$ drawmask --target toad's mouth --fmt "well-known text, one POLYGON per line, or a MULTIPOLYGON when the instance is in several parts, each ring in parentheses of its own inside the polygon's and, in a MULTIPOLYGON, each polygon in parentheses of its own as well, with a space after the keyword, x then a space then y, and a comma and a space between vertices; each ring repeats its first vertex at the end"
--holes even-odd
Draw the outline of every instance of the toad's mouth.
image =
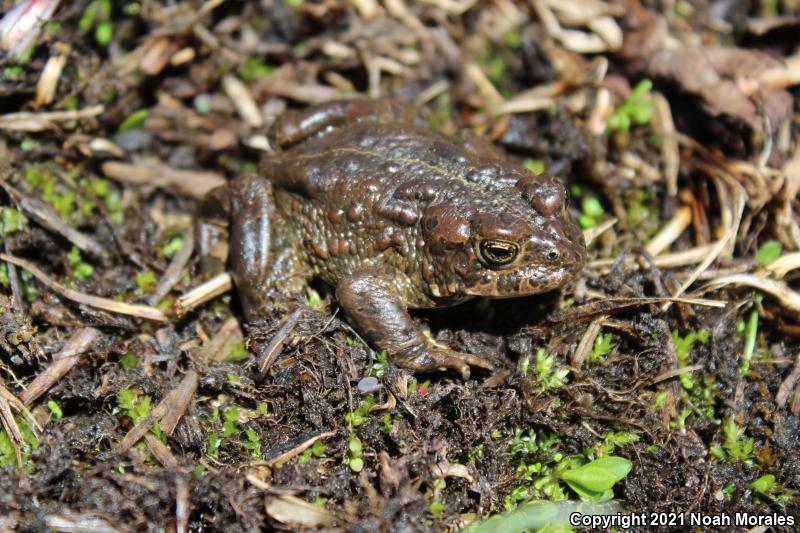
POLYGON ((533 265, 526 268, 507 271, 484 271, 476 282, 467 284, 464 289, 464 293, 471 296, 480 296, 497 299, 511 298, 542 293, 559 288, 575 277, 583 268, 585 261, 582 255, 579 255, 574 262, 557 265, 533 265))

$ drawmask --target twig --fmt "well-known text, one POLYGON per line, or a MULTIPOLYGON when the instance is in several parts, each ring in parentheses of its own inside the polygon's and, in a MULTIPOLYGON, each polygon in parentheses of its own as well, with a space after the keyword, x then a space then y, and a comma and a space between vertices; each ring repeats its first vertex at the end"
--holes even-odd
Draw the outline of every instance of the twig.
POLYGON ((648 242, 645 248, 651 255, 655 257, 668 248, 683 232, 691 223, 692 219, 692 212, 690 207, 686 206, 682 206, 677 211, 670 221, 648 242))
POLYGON ((177 300, 175 307, 177 315, 181 316, 191 310, 231 290, 233 285, 232 278, 229 272, 223 272, 186 293, 177 300))
POLYGON ((167 317, 158 309, 148 306, 124 303, 109 299, 86 294, 65 287, 49 277, 37 267, 28 261, 8 254, 0 253, 0 259, 10 262, 27 270, 35 277, 50 289, 75 302, 111 312, 137 317, 159 322, 167 322, 167 317))
POLYGON ((800 294, 790 288, 786 283, 751 274, 735 274, 716 279, 701 288, 701 292, 705 292, 718 289, 727 285, 745 285, 768 293, 775 297, 782 306, 796 313, 800 314, 800 294))
POLYGON ((300 454, 319 440, 326 439, 335 435, 336 435, 336 431, 330 431, 316 435, 288 451, 281 454, 276 457, 264 461, 264 464, 271 466, 279 466, 289 461, 300 454))
POLYGON ((249 89, 236 77, 229 74, 223 77, 222 84, 223 89, 228 97, 233 103, 238 113, 243 120, 253 128, 259 128, 263 126, 264 122, 259 109, 249 89))
MULTIPOLYGON (((23 316, 25 313, 26 307, 23 299, 21 285, 16 266, 9 262, 6 262, 9 281, 11 288, 15 306, 15 311, 19 316, 23 316)), ((10 247, 7 240, 4 244, 5 252, 10 253, 10 247)))
POLYGON ((276 333, 264 351, 261 361, 259 363, 259 374, 264 377, 277 356, 281 351, 290 332, 294 329, 303 313, 304 308, 300 307, 294 311, 276 333))
POLYGON ((664 372, 660 374, 653 379, 650 384, 655 384, 667 380, 685 373, 697 371, 703 369, 703 365, 699 364, 695 365, 678 368, 664 372))
POLYGON ((800 357, 798 357, 792 371, 781 384, 775 397, 775 402, 778 409, 782 408, 784 406, 796 384, 800 381, 800 357))
POLYGON ((225 179, 222 175, 212 172, 181 170, 161 164, 131 164, 113 161, 108 161, 101 166, 104 174, 120 182, 141 185, 147 185, 164 188, 174 188, 177 193, 193 197, 199 199, 212 189, 225 183, 225 179))
POLYGON ((175 509, 176 533, 187 533, 188 529, 188 522, 191 509, 191 505, 189 497, 189 488, 187 479, 183 475, 177 474, 175 481, 175 509))
MULTIPOLYGON (((746 201, 746 194, 741 185, 730 179, 729 183, 734 203, 730 208, 730 214, 723 208, 723 216, 727 213, 730 218, 728 229, 724 236, 712 249, 708 256, 696 267, 691 276, 684 281, 674 295, 677 297, 682 295, 697 279, 717 258, 735 239, 739 229, 746 201)), ((662 306, 662 311, 666 311, 671 305, 671 303, 667 303, 662 306)), ((724 179, 718 180, 718 189, 722 189, 724 179)))
POLYGON ((580 342, 572 357, 571 358, 570 365, 573 370, 580 370, 592 347, 601 330, 601 322, 608 318, 606 315, 600 315, 599 317, 592 321, 582 337, 580 342))
POLYGON ((179 465, 178 461, 166 445, 161 442, 156 436, 151 433, 146 433, 144 436, 146 444, 149 450, 158 461, 167 469, 172 471, 177 470, 179 465))
POLYGON ((97 329, 87 327, 78 330, 67 340, 59 352, 53 356, 53 362, 31 382, 21 395, 19 399, 28 406, 48 390, 74 367, 79 361, 81 356, 98 337, 100 333, 97 329))
MULTIPOLYGON (((15 454, 18 467, 22 468, 22 457, 20 447, 21 443, 24 442, 24 438, 17 424, 12 412, 10 401, 5 394, 0 394, 0 423, 5 430, 11 441, 15 454)), ((6 392, 13 397, 10 392, 6 391, 4 386, 0 383, 0 392, 6 392)))
POLYGON ((39 199, 26 197, 3 179, 0 179, 0 185, 17 205, 37 222, 46 228, 62 236, 81 250, 89 253, 96 257, 101 257, 104 251, 103 247, 89 236, 73 228, 47 204, 39 199))
POLYGON ((166 417, 169 412, 175 411, 167 420, 168 430, 162 427, 167 434, 171 433, 185 410, 196 389, 198 381, 198 374, 193 371, 189 371, 180 384, 166 395, 152 411, 129 431, 120 443, 119 448, 119 453, 125 453, 148 432, 154 423, 166 417))
POLYGON ((33 132, 60 127, 65 127, 63 123, 96 116, 102 114, 104 110, 104 106, 98 105, 80 110, 68 111, 56 111, 36 113, 26 112, 19 112, 2 115, 0 115, 0 129, 33 132))
POLYGON ((190 371, 185 377, 174 391, 174 394, 169 397, 169 402, 168 411, 160 421, 161 430, 170 437, 173 433, 175 428, 188 407, 196 391, 198 384, 198 376, 196 372, 190 371))
POLYGON ((49 514, 44 517, 45 523, 50 531, 94 533, 123 533, 112 525, 112 521, 100 516, 100 513, 94 513, 76 514, 71 513, 67 514, 49 514))
MULTIPOLYGON (((605 221, 599 225, 585 230, 583 232, 584 239, 587 246, 591 244, 597 237, 613 226, 618 222, 618 218, 612 218, 605 221)), ((613 263, 613 259, 609 264, 609 265, 613 263)))
POLYGON ((165 272, 152 295, 148 298, 147 303, 152 306, 157 305, 169 292, 172 288, 179 280, 183 270, 190 258, 194 247, 193 228, 190 226, 183 231, 183 242, 180 250, 176 253, 165 272))

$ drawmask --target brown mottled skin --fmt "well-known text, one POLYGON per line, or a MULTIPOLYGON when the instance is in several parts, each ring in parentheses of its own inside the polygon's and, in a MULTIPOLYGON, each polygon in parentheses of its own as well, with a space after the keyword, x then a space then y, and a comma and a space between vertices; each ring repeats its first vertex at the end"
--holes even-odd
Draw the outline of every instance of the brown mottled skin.
POLYGON ((567 214, 564 188, 555 177, 538 177, 505 157, 488 142, 476 137, 452 138, 415 124, 413 109, 395 100, 352 100, 334 102, 282 115, 270 132, 271 142, 281 150, 263 160, 257 176, 245 176, 209 194, 200 211, 200 242, 209 252, 211 239, 230 224, 230 263, 247 319, 257 319, 266 309, 270 292, 280 285, 285 291, 314 276, 336 287, 336 298, 354 326, 374 347, 387 350, 395 363, 419 371, 450 367, 469 377, 469 366, 492 367, 478 356, 454 351, 433 341, 409 316, 407 309, 449 306, 477 296, 500 298, 528 295, 555 289, 574 278, 585 264, 586 251, 580 230, 567 214))

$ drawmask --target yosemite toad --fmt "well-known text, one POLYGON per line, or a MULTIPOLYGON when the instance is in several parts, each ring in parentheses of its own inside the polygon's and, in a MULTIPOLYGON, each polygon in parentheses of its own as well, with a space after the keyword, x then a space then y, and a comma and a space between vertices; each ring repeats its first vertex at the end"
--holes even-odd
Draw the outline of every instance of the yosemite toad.
POLYGON ((386 350, 396 364, 419 371, 453 367, 467 379, 470 365, 491 368, 482 358, 452 350, 435 342, 410 318, 407 309, 449 306, 477 296, 499 298, 523 296, 555 289, 574 278, 584 266, 586 254, 582 233, 567 213, 564 186, 553 176, 537 176, 507 158, 489 142, 476 137, 449 137, 414 123, 414 110, 396 100, 347 100, 285 113, 270 130, 270 140, 279 150, 262 161, 257 175, 243 176, 211 192, 200 207, 199 227, 200 249, 209 253, 214 239, 229 232, 229 261, 247 320, 256 319, 266 311, 270 291, 285 290, 315 276, 334 286, 337 300, 356 329, 377 349, 386 350))

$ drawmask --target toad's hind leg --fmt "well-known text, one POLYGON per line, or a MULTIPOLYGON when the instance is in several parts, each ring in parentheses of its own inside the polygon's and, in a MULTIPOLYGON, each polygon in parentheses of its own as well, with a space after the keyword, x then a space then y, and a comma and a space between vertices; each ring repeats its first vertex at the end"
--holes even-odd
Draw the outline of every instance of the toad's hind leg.
POLYGON ((267 291, 264 285, 270 274, 271 266, 270 250, 271 236, 270 218, 274 210, 271 187, 269 183, 259 177, 250 175, 241 177, 210 192, 198 208, 197 224, 198 244, 207 270, 209 263, 225 262, 227 251, 218 242, 229 242, 229 261, 237 291, 240 296, 246 319, 250 321, 261 316, 266 307, 267 291))

